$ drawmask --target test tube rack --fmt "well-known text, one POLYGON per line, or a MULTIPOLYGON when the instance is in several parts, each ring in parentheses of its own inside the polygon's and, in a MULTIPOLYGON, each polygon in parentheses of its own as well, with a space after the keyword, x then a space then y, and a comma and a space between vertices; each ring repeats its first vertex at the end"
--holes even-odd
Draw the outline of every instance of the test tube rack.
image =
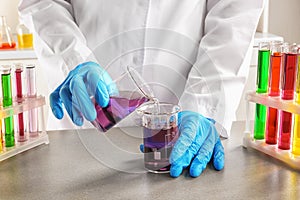
MULTIPOLYGON (((0 111, 0 120, 2 120, 7 117, 9 116, 13 116, 23 112, 23 113, 30 110, 35 108, 39 108, 41 112, 40 113, 39 118, 41 126, 38 135, 35 137, 27 137, 27 140, 24 142, 17 142, 17 138, 15 135, 15 146, 11 147, 3 147, 2 152, 0 150, 0 162, 25 151, 33 148, 43 144, 49 144, 49 139, 48 135, 45 130, 45 123, 43 106, 46 104, 45 101, 45 97, 41 96, 39 96, 32 98, 26 97, 21 100, 24 100, 20 103, 19 103, 15 101, 14 102, 13 106, 8 107, 4 108, 1 106, 0 111)), ((16 130, 15 133, 16 135, 16 130)))
POLYGON ((266 143, 265 140, 258 140, 254 139, 253 134, 251 130, 250 120, 252 116, 249 116, 250 103, 256 103, 270 107, 289 112, 295 114, 300 114, 300 104, 295 103, 293 100, 283 100, 279 97, 271 97, 266 94, 259 94, 249 91, 251 92, 246 93, 246 122, 244 135, 243 140, 243 146, 246 148, 252 148, 264 153, 277 159, 284 162, 290 166, 295 169, 300 170, 300 156, 296 156, 290 152, 292 150, 282 150, 277 148, 277 145, 271 145, 266 143))

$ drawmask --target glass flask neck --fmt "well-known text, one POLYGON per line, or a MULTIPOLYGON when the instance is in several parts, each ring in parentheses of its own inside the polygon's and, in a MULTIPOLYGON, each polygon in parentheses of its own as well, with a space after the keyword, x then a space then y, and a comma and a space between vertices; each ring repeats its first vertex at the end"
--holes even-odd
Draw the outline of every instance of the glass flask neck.
POLYGON ((7 25, 6 21, 6 17, 5 16, 1 16, 0 23, 1 26, 6 26, 7 25))

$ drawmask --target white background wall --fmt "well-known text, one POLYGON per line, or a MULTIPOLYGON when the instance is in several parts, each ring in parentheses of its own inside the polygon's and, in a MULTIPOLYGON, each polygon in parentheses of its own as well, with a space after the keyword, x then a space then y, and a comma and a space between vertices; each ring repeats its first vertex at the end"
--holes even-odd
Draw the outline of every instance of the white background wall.
POLYGON ((4 15, 6 16, 8 25, 11 27, 13 33, 17 32, 16 31, 16 27, 18 23, 18 16, 17 7, 19 0, 0 0, 0 15, 4 15))
POLYGON ((300 17, 300 0, 270 0, 269 5, 269 32, 279 35, 284 37, 285 41, 292 43, 295 42, 299 44, 300 44, 300 21, 299 23, 300 17))

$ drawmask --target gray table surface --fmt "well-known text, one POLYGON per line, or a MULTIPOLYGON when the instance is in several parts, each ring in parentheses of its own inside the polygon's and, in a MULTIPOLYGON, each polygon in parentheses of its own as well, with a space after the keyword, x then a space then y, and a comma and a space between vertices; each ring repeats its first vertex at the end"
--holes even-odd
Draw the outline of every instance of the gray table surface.
MULTIPOLYGON (((168 174, 134 173, 121 172, 106 166, 97 160, 84 146, 80 137, 93 138, 94 131, 87 132, 65 131, 57 131, 49 132, 50 145, 42 145, 8 159, 0 163, 0 199, 118 199, 217 199, 300 199, 300 193, 299 172, 291 168, 285 164, 258 151, 242 148, 242 139, 244 127, 244 123, 234 123, 230 139, 222 140, 225 150, 225 168, 221 171, 215 171, 210 164, 199 178, 191 178, 186 170, 178 179, 171 178, 168 174)), ((140 140, 134 137, 124 136, 123 132, 116 128, 107 134, 121 142, 118 146, 128 146, 128 150, 137 151, 140 140)), ((97 147, 97 139, 93 144, 97 147)))

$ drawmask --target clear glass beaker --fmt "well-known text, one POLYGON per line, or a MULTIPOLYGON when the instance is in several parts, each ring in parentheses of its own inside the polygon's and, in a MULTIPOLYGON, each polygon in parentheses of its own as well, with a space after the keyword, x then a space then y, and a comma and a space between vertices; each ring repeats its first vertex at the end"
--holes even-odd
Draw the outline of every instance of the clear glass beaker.
POLYGON ((16 44, 11 33, 11 30, 9 26, 7 25, 6 18, 5 16, 1 16, 0 19, 0 50, 4 50, 15 49, 16 45, 16 44))
POLYGON ((158 173, 165 173, 169 172, 170 168, 169 157, 173 148, 173 147, 179 136, 178 121, 178 114, 181 109, 178 105, 173 104, 169 103, 161 103, 163 102, 156 103, 150 102, 145 104, 138 108, 138 112, 142 117, 143 134, 144 152, 144 164, 146 169, 151 172, 158 173))
POLYGON ((112 83, 112 87, 116 87, 118 91, 114 94, 110 96, 108 106, 104 108, 97 104, 94 98, 91 99, 94 103, 97 114, 96 120, 91 122, 99 131, 103 132, 107 131, 119 122, 133 112, 140 106, 144 103, 150 101, 154 99, 152 91, 141 77, 133 68, 128 66, 126 72, 124 73, 112 83))

